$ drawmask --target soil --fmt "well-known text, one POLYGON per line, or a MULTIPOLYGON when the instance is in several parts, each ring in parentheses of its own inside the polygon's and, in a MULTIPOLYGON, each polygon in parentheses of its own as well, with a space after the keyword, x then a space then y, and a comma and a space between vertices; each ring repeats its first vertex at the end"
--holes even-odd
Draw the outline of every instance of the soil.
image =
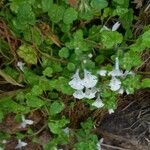
POLYGON ((122 103, 114 113, 110 115, 106 115, 97 126, 95 130, 96 133, 103 138, 104 138, 104 141, 102 145, 103 150, 150 150, 150 89, 146 89, 142 90, 136 91, 134 95, 128 95, 122 98, 122 103))

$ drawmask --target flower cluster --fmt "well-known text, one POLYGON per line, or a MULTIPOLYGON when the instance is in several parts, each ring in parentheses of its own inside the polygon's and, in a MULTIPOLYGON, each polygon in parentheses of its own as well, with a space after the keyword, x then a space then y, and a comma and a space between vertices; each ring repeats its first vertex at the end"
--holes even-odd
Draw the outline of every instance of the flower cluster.
MULTIPOLYGON (((77 69, 76 73, 72 76, 72 80, 69 83, 69 84, 75 91, 73 94, 74 97, 78 99, 84 99, 82 98, 92 99, 96 97, 96 95, 99 91, 99 89, 95 87, 98 81, 98 78, 94 75, 90 74, 92 73, 90 72, 85 69, 84 70, 84 77, 85 78, 81 79, 79 73, 79 69, 77 69)), ((132 75, 134 74, 130 71, 125 71, 123 74, 123 72, 119 67, 119 60, 117 56, 115 59, 115 65, 113 70, 108 72, 107 70, 99 70, 97 73, 101 76, 111 76, 111 79, 109 85, 108 83, 108 88, 109 86, 110 90, 120 93, 118 94, 123 94, 124 90, 128 95, 129 93, 129 91, 124 89, 121 84, 121 78, 123 79, 128 75, 132 75)), ((96 100, 92 103, 92 106, 94 106, 98 108, 100 108, 104 106, 104 104, 100 96, 97 96, 96 100)), ((109 109, 109 114, 114 113, 114 111, 113 109, 109 109)), ((119 24, 116 25, 119 26, 119 24)))
POLYGON ((85 69, 84 70, 84 78, 82 79, 80 78, 79 73, 79 68, 73 76, 72 75, 72 79, 69 83, 69 84, 72 88, 76 90, 73 94, 74 97, 78 99, 81 99, 86 98, 90 99, 94 98, 96 93, 97 93, 98 89, 95 87, 98 81, 97 77, 96 76, 91 74, 90 72, 85 69))
POLYGON ((108 70, 102 70, 98 71, 98 74, 102 76, 107 76, 105 75, 111 76, 111 80, 110 81, 109 86, 112 91, 118 91, 119 94, 123 94, 124 91, 128 94, 130 93, 128 92, 130 91, 126 90, 123 89, 121 85, 121 81, 120 78, 124 79, 127 75, 134 75, 134 73, 130 71, 127 71, 127 69, 124 73, 122 72, 124 71, 120 70, 119 65, 119 60, 117 56, 115 59, 115 66, 113 70, 109 72, 106 71, 108 70))

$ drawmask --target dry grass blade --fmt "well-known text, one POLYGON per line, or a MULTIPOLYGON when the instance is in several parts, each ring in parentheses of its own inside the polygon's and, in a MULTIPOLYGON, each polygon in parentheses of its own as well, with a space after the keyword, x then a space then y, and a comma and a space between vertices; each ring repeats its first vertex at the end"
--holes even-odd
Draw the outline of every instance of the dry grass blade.
POLYGON ((19 82, 15 81, 12 77, 7 74, 2 70, 0 68, 0 76, 2 76, 7 82, 12 84, 13 85, 14 85, 18 86, 23 87, 23 85, 18 83, 19 82))

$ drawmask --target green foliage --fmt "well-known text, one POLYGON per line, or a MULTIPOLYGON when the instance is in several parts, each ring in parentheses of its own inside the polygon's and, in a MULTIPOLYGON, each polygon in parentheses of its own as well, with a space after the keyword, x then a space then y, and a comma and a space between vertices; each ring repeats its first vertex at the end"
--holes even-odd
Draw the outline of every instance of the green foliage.
POLYGON ((45 103, 44 101, 39 98, 35 96, 30 93, 27 93, 25 97, 26 99, 27 106, 35 108, 39 108, 43 106, 45 103))
MULTIPOLYGON (((68 84, 75 77, 76 84, 78 81, 78 76, 75 75, 76 70, 79 69, 79 75, 82 80, 84 77, 84 69, 88 70, 92 75, 97 77, 97 83, 95 87, 98 90, 95 97, 92 99, 83 98, 81 101, 90 109, 97 109, 91 105, 99 95, 104 105, 101 109, 113 110, 117 109, 117 98, 119 94, 119 90, 123 89, 124 92, 132 94, 137 89, 150 87, 150 80, 138 74, 149 74, 149 72, 140 72, 136 71, 138 67, 142 65, 141 53, 150 48, 150 29, 148 25, 140 26, 140 34, 137 38, 135 35, 135 24, 138 19, 132 5, 130 5, 129 0, 112 0, 111 2, 107 0, 88 0, 74 1, 78 4, 71 4, 72 1, 64 0, 60 1, 48 0, 10 0, 3 3, 0 12, 0 18, 6 25, 7 38, 1 34, 0 41, 0 74, 1 78, 0 87, 0 112, 0 123, 4 120, 6 115, 10 113, 14 114, 17 119, 23 114, 32 114, 36 110, 43 113, 44 124, 47 124, 51 133, 51 140, 43 146, 45 150, 54 150, 71 143, 70 139, 76 139, 74 145, 69 145, 72 149, 83 150, 81 149, 93 150, 97 149, 98 138, 95 134, 91 132, 94 126, 92 119, 88 119, 80 124, 76 130, 69 129, 69 133, 65 133, 64 130, 73 124, 66 114, 70 112, 71 108, 78 100, 74 96, 75 90, 68 84), (113 79, 109 74, 115 67, 115 58, 118 57, 120 70, 124 73, 134 70, 134 75, 129 74, 117 77, 115 78, 120 81, 120 89, 113 91, 110 87, 110 83, 113 79), (117 22, 121 23, 119 27, 116 31, 112 31, 112 27, 117 22), (102 76, 97 73, 102 69, 106 69, 106 76, 102 76), (23 62, 23 69, 18 64, 19 61, 23 62)), ((25 129, 23 133, 17 132, 7 136, 0 133, 0 140, 6 137, 6 139, 21 138, 31 137, 33 142, 37 142, 37 138, 38 134, 34 133, 36 131, 32 127, 27 130, 25 129)), ((90 76, 87 81, 90 83, 90 76)), ((37 124, 39 129, 41 124, 37 124)), ((87 89, 84 87, 83 92, 87 89)))
POLYGON ((62 48, 59 52, 59 56, 63 58, 68 58, 69 56, 69 50, 65 47, 66 48, 62 48))
POLYGON ((48 67, 43 71, 43 75, 50 77, 52 76, 53 70, 51 67, 48 67))
POLYGON ((123 40, 123 38, 121 34, 117 32, 105 31, 104 30, 101 34, 101 40, 103 44, 106 48, 111 48, 116 45, 121 43, 123 40))
POLYGON ((62 133, 62 129, 69 123, 69 121, 63 117, 61 119, 57 120, 50 120, 48 124, 49 128, 50 128, 51 132, 58 135, 62 133))
POLYGON ((61 112, 64 108, 64 104, 56 101, 57 102, 53 102, 50 107, 50 113, 51 115, 55 115, 61 112))
POLYGON ((82 123, 81 124, 82 128, 77 131, 77 133, 75 133, 77 138, 77 142, 78 141, 75 145, 75 148, 78 150, 82 150, 86 149, 91 150, 96 149, 96 144, 98 143, 98 139, 97 139, 96 135, 95 135, 91 133, 91 129, 93 128, 93 121, 92 123, 91 119, 88 119, 86 122, 82 123))
POLYGON ((53 4, 51 8, 49 9, 48 14, 52 22, 57 23, 63 19, 63 17, 65 9, 63 6, 58 6, 60 5, 53 4))
POLYGON ((144 88, 150 88, 150 79, 148 78, 146 78, 142 80, 141 87, 144 88))
POLYGON ((48 12, 51 8, 51 7, 53 4, 53 0, 42 0, 41 4, 42 2, 42 8, 43 12, 48 12))
POLYGON ((121 63, 124 69, 130 70, 134 67, 136 67, 140 65, 141 63, 141 59, 139 54, 131 51, 130 51, 126 53, 122 59, 122 62, 121 63))
POLYGON ((91 6, 95 9, 100 10, 105 8, 105 6, 106 8, 108 4, 107 0, 92 0, 91 2, 91 6))
POLYGON ((74 22, 73 21, 77 19, 77 17, 78 13, 74 10, 76 9, 70 8, 69 8, 65 10, 63 18, 63 22, 66 24, 70 24, 74 22))
POLYGON ((148 43, 150 43, 150 39, 148 38, 150 35, 150 29, 146 31, 137 39, 136 43, 132 44, 130 47, 132 51, 138 51, 136 52, 141 51, 142 51, 147 48, 150 48, 150 44, 148 43))
POLYGON ((24 45, 26 44, 22 45, 21 45, 17 51, 17 52, 20 57, 20 58, 24 59, 25 62, 29 64, 36 64, 37 62, 37 58, 35 50, 29 45, 24 45))

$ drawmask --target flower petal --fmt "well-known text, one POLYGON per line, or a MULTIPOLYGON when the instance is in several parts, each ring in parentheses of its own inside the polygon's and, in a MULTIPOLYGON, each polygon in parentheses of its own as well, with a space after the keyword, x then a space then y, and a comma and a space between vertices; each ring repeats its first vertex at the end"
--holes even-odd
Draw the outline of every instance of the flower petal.
POLYGON ((26 124, 31 125, 33 124, 33 121, 28 119, 25 120, 26 124))
POLYGON ((101 99, 100 100, 100 96, 98 96, 96 100, 94 100, 96 101, 92 103, 92 106, 94 106, 98 108, 100 108, 104 106, 104 105, 101 99))
POLYGON ((97 84, 98 80, 96 76, 91 74, 90 72, 85 69, 84 70, 84 76, 83 85, 87 88, 91 88, 95 86, 97 84))
POLYGON ((97 73, 101 76, 106 76, 107 72, 107 70, 99 70, 97 73))
POLYGON ((91 99, 94 98, 97 92, 97 89, 96 88, 92 88, 90 89, 86 88, 85 93, 85 98, 91 99))
POLYGON ((114 113, 114 110, 112 109, 110 109, 108 110, 109 114, 110 114, 114 113))
POLYGON ((114 91, 116 91, 120 89, 121 85, 121 81, 118 79, 114 77, 112 77, 112 78, 109 85, 111 90, 114 91))
POLYGON ((79 68, 74 75, 73 74, 72 79, 69 83, 70 86, 74 89, 78 90, 82 90, 84 88, 83 81, 79 76, 79 68))
POLYGON ((74 92, 73 95, 73 96, 78 99, 82 99, 86 96, 85 95, 82 90, 78 90, 74 92))
POLYGON ((27 144, 28 143, 21 141, 19 138, 17 146, 16 145, 15 149, 21 149, 21 148, 26 146, 27 144))
POLYGON ((112 26, 112 31, 116 31, 120 26, 120 24, 121 23, 117 22, 112 26))

